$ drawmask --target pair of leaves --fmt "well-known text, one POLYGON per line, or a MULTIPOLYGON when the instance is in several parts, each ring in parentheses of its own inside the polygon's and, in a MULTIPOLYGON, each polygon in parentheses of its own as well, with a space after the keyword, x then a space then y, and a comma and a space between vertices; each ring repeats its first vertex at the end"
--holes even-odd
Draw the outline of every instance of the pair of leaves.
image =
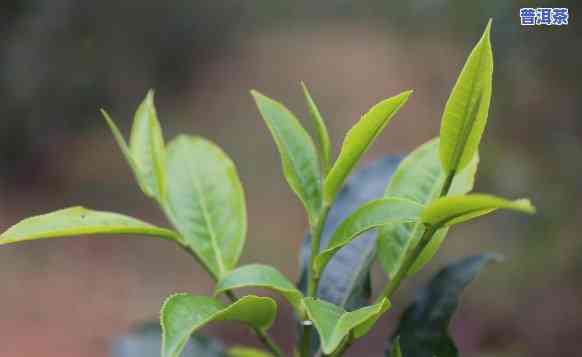
POLYGON ((310 298, 306 298, 304 301, 309 318, 314 324, 322 341, 321 345, 323 353, 328 355, 335 351, 347 338, 356 339, 367 334, 369 330, 373 327, 378 318, 391 306, 386 298, 376 304, 358 309, 354 311, 348 312, 334 304, 321 300, 310 298))
POLYGON ((392 338, 393 345, 390 352, 385 353, 389 357, 458 357, 458 352, 454 342, 448 332, 450 321, 459 303, 459 296, 467 285, 474 279, 484 266, 500 259, 496 254, 484 254, 465 258, 444 268, 431 280, 429 284, 405 311, 400 319, 399 324, 392 338))
POLYGON ((323 204, 329 205, 333 202, 348 176, 362 156, 393 117, 406 102, 412 92, 408 91, 380 102, 371 108, 354 126, 347 134, 344 140, 341 151, 331 170, 327 174, 331 153, 329 135, 318 109, 305 86, 303 86, 304 92, 310 111, 311 116, 315 124, 320 150, 319 155, 308 133, 301 125, 298 119, 283 105, 255 91, 251 91, 261 115, 265 121, 274 139, 281 158, 285 178, 292 189, 302 202, 308 214, 310 224, 314 225, 318 218, 323 204), (325 180, 321 177, 325 174, 325 180))
POLYGON ((169 297, 162 306, 161 314, 162 338, 162 357, 179 357, 190 337, 193 333, 208 323, 215 321, 232 321, 245 324, 258 331, 265 331, 273 324, 277 311, 277 306, 274 300, 266 297, 246 296, 229 305, 212 298, 201 296, 194 296, 187 294, 176 294, 169 297))

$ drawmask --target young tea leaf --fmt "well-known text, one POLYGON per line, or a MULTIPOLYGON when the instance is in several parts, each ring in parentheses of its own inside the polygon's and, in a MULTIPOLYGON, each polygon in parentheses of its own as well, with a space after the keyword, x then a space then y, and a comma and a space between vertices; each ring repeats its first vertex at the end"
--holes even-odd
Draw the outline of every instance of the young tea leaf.
POLYGON ((327 175, 331 165, 331 146, 330 139, 327 128, 318 108, 311 96, 311 95, 305 83, 301 82, 301 84, 305 98, 309 108, 310 117, 314 124, 316 131, 319 150, 319 154, 322 167, 322 171, 324 175, 327 175))
POLYGON ((334 352, 340 345, 346 337, 351 336, 354 338, 358 338, 366 334, 373 326, 382 313, 390 307, 390 303, 385 299, 374 305, 361 308, 351 312, 347 312, 341 308, 333 304, 324 301, 311 298, 306 298, 304 302, 309 317, 313 322, 319 334, 322 341, 322 351, 328 355, 334 352))
POLYGON ((490 195, 480 194, 470 194, 463 196, 450 196, 440 198, 430 203, 424 210, 421 216, 422 223, 437 227, 445 227, 464 222, 489 213, 499 209, 506 209, 531 214, 535 213, 535 209, 528 199, 522 199, 511 201, 490 195))
MULTIPOLYGON (((423 205, 427 204, 438 196, 443 187, 446 175, 440 164, 438 156, 439 139, 435 138, 422 145, 408 155, 399 165, 386 189, 385 197, 400 197, 412 200, 423 205)), ((422 223, 415 223, 391 224, 383 226, 378 229, 378 257, 383 268, 390 278, 399 270, 408 251, 418 243, 424 230, 422 223)), ((470 164, 455 176, 450 189, 450 194, 465 194, 472 190, 479 158, 476 154, 470 164)), ((433 257, 443 241, 447 233, 447 228, 438 231, 431 241, 421 254, 411 269, 410 274, 417 272, 433 257)))
POLYGON ((246 324, 256 329, 264 331, 270 327, 273 322, 277 312, 277 304, 271 299, 266 297, 246 296, 227 306, 219 301, 208 297, 194 296, 187 294, 176 294, 169 297, 164 303, 161 310, 162 342, 162 357, 179 357, 181 352, 192 333, 207 324, 214 321, 233 321, 246 324))
POLYGON ((161 202, 164 198, 165 183, 164 160, 165 153, 164 146, 164 141, 160 124, 157 115, 154 103, 154 94, 151 89, 136 111, 130 137, 130 145, 129 149, 133 158, 139 169, 148 190, 161 202))
POLYGON ((302 202, 308 214, 309 220, 313 224, 318 218, 322 203, 322 182, 319 161, 313 141, 297 119, 288 109, 281 104, 255 91, 251 91, 256 104, 274 139, 280 155, 285 177, 289 185, 302 202))
POLYGON ((493 58, 490 40, 491 20, 487 26, 483 35, 469 56, 459 76, 445 107, 442 118, 440 133, 441 140, 440 149, 440 159, 446 174, 455 173, 466 167, 478 150, 479 144, 486 125, 492 90, 493 58))
POLYGON ((423 206, 413 201, 406 199, 389 197, 368 202, 351 215, 340 225, 331 238, 326 249, 321 252, 316 258, 314 267, 316 274, 320 274, 330 260, 337 251, 345 246, 363 232, 388 224, 396 224, 411 223, 417 221, 422 210, 423 206))
POLYGON ((263 351, 252 348, 246 347, 236 346, 234 347, 229 349, 227 353, 228 357, 273 357, 271 354, 263 351))
POLYGON ((403 357, 401 350, 399 339, 399 337, 396 337, 393 342, 392 345, 391 349, 389 354, 387 354, 387 357, 403 357))
MULTIPOLYGON (((431 281, 426 289, 421 292, 413 303, 406 309, 401 318, 397 329, 392 338, 393 343, 397 337, 401 350, 401 355, 407 357, 458 357, 457 349, 448 332, 449 323, 459 303, 459 297, 463 290, 476 276, 487 263, 498 260, 498 256, 494 254, 484 254, 465 258, 448 266, 439 272, 431 281)), ((387 356, 392 357, 399 356, 396 354, 387 352, 387 356)))
POLYGON ((186 243, 208 267, 218 279, 236 266, 244 245, 246 234, 246 210, 244 193, 234 165, 224 152, 214 144, 202 138, 181 135, 168 144, 167 155, 167 207, 168 215, 183 237, 186 243))
POLYGON ((215 296, 229 290, 248 287, 255 287, 264 288, 281 294, 294 308, 299 315, 303 316, 303 310, 302 303, 303 295, 284 275, 274 268, 269 266, 257 264, 253 264, 240 267, 224 276, 218 283, 215 289, 215 296))
POLYGON ((158 227, 127 216, 115 213, 91 210, 81 207, 72 207, 32 217, 23 220, 10 228, 0 236, 0 245, 32 240, 79 236, 93 234, 131 234, 152 236, 172 240, 180 241, 178 234, 170 230, 158 227))
POLYGON ((328 203, 333 202, 336 195, 340 190, 346 179, 361 157, 368 149, 394 116, 406 102, 413 91, 406 91, 395 96, 384 100, 372 107, 348 132, 345 138, 339 155, 325 180, 324 189, 324 201, 328 203))

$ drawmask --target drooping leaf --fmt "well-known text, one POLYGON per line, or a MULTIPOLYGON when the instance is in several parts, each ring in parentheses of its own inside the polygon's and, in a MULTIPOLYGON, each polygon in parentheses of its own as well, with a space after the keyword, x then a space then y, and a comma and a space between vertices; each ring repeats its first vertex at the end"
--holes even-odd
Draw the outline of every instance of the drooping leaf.
POLYGON ((499 256, 492 254, 484 254, 465 258, 448 266, 439 272, 430 282, 427 288, 422 291, 413 303, 406 309, 401 318, 397 329, 393 335, 393 341, 398 336, 402 355, 406 357, 454 357, 458 356, 457 348, 448 333, 449 323, 459 303, 459 297, 463 290, 476 276, 487 263, 499 260, 499 256))
MULTIPOLYGON (((159 357, 162 343, 162 332, 159 321, 145 323, 128 334, 116 339, 112 346, 111 350, 110 357, 159 357)), ((181 355, 183 357, 228 357, 224 345, 216 339, 195 333, 190 338, 186 344, 181 355)))
MULTIPOLYGON (((402 160, 386 188, 385 197, 400 197, 412 200, 420 204, 425 205, 436 198, 442 190, 446 176, 441 166, 438 156, 439 139, 435 138, 417 148, 402 160)), ((380 227, 378 237, 378 258, 388 276, 392 278, 400 268, 408 251, 417 244, 421 237, 423 230, 422 223, 391 224, 380 227)), ((472 190, 479 159, 476 154, 470 164, 455 176, 450 189, 450 194, 465 194, 472 190)), ((447 228, 438 231, 428 245, 423 251, 411 269, 410 274, 417 272, 433 257, 443 241, 447 233, 447 228)))
POLYGON ((0 235, 0 245, 32 240, 79 236, 93 234, 131 234, 152 236, 172 240, 180 241, 178 234, 168 229, 160 228, 131 217, 115 213, 91 210, 81 207, 72 207, 24 219, 0 235))
POLYGON ((424 206, 408 199, 388 197, 371 201, 365 204, 348 217, 333 234, 326 248, 316 258, 314 266, 316 274, 320 274, 334 254, 349 243, 359 235, 364 232, 387 224, 399 224, 416 222, 424 206))
POLYGON ((228 357, 273 357, 271 354, 263 351, 252 348, 246 347, 236 346, 234 347, 229 349, 228 352, 228 357))
POLYGON ((324 120, 308 89, 303 81, 301 84, 306 101, 308 105, 310 116, 316 130, 320 160, 323 174, 326 176, 331 166, 331 146, 329 134, 324 120))
POLYGON ((208 297, 185 294, 175 294, 166 299, 161 309, 162 343, 162 357, 178 357, 190 337, 196 330, 213 321, 234 321, 249 325, 253 328, 264 331, 270 327, 276 315, 277 307, 275 301, 268 297, 246 296, 227 306, 219 301, 208 297))
POLYGON ((470 194, 462 196, 449 196, 440 198, 430 203, 423 211, 421 218, 423 223, 436 227, 445 227, 464 222, 489 213, 499 209, 504 209, 517 211, 530 214, 535 213, 535 209, 528 199, 522 199, 511 201, 490 195, 482 194, 470 194))
POLYGON ((382 313, 390 307, 390 303, 385 299, 374 305, 361 308, 351 312, 347 312, 343 309, 335 305, 322 300, 310 298, 305 298, 304 303, 309 317, 314 324, 322 341, 322 351, 326 354, 330 354, 338 348, 344 339, 350 335, 354 338, 358 338, 366 334, 373 326, 382 313))
POLYGON ((445 107, 442 118, 440 133, 441 140, 440 147, 440 159, 446 173, 458 172, 467 166, 477 151, 486 125, 492 90, 493 58, 490 40, 491 20, 487 26, 483 35, 469 56, 459 76, 445 107))
MULTIPOLYGON (((368 305, 372 294, 370 267, 374 261, 376 249, 376 234, 373 230, 365 233, 335 254, 321 275, 317 292, 319 298, 339 306, 349 311, 368 305)), ((364 167, 351 176, 337 196, 326 221, 320 244, 322 249, 327 246, 332 235, 347 217, 365 203, 371 200, 381 198, 387 183, 399 162, 400 158, 391 156, 387 156, 364 167)), ((307 267, 310 256, 310 238, 307 234, 301 247, 299 288, 305 294, 307 287, 307 267)), ((310 351, 314 354, 319 347, 319 339, 315 329, 309 329, 311 335, 310 340, 312 344, 310 351)), ((300 338, 303 330, 300 325, 299 332, 300 338)))
POLYGON ((302 202, 308 214, 311 223, 315 222, 320 212, 322 201, 322 181, 319 162, 315 146, 310 136, 297 119, 288 109, 281 104, 255 91, 251 91, 259 110, 273 137, 280 155, 285 177, 289 185, 302 202))
POLYGON ((149 91, 145 98, 138 108, 134 117, 130 138, 130 143, 129 148, 125 141, 122 134, 106 111, 100 110, 112 132, 116 141, 129 164, 140 187, 147 196, 154 198, 161 202, 164 200, 165 190, 165 174, 164 167, 165 155, 163 135, 157 116, 154 103, 153 91, 149 91))
POLYGON ((223 277, 217 284, 215 290, 216 295, 232 289, 254 287, 264 288, 281 294, 294 308, 302 317, 304 308, 303 310, 302 304, 303 294, 281 273, 273 267, 259 264, 252 264, 237 268, 223 277))
POLYGON ((209 268, 214 275, 218 278, 235 267, 244 246, 247 225, 244 193, 233 163, 221 149, 206 139, 181 135, 168 144, 167 155, 167 206, 168 215, 183 237, 186 243, 209 268))
POLYGON ((365 114, 361 118, 348 132, 345 138, 339 155, 325 180, 324 189, 324 202, 332 203, 336 195, 340 190, 346 179, 361 157, 375 140, 394 116, 406 102, 413 91, 406 91, 395 96, 384 100, 374 106, 365 114))
POLYGON ((165 186, 164 158, 165 154, 164 145, 164 141, 160 124, 158 120, 154 102, 154 94, 151 89, 136 111, 131 132, 129 149, 134 160, 138 167, 146 185, 152 194, 163 202, 165 186))

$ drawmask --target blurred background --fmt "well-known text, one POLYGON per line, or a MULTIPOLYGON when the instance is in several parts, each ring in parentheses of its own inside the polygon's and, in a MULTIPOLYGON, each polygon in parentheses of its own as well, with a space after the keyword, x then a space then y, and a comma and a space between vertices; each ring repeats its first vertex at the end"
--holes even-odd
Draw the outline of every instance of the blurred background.
MULTIPOLYGON (((437 134, 442 108, 467 55, 481 34, 488 18, 494 18, 492 36, 495 57, 494 94, 487 133, 482 145, 477 190, 513 197, 530 196, 540 211, 534 218, 502 213, 453 230, 433 264, 404 287, 395 302, 395 311, 401 311, 419 284, 425 283, 433 270, 456 257, 490 250, 505 254, 507 262, 490 267, 467 291, 451 328, 464 356, 575 356, 582 336, 582 241, 578 229, 582 214, 582 82, 578 76, 582 62, 582 33, 576 17, 581 2, 567 1, 366 0, 278 1, 109 0, 93 1, 57 0, 4 0, 0 1, 0 223, 2 231, 24 217, 74 205, 124 213, 162 225, 167 224, 152 202, 143 197, 98 111, 101 106, 109 110, 127 135, 134 110, 149 88, 155 88, 159 114, 167 140, 181 132, 202 135, 220 144, 236 163, 248 197, 249 233, 242 261, 275 264, 294 280, 298 275, 296 256, 306 225, 301 206, 285 184, 274 145, 247 91, 253 87, 284 102, 302 118, 307 113, 298 82, 306 80, 328 123, 336 153, 346 130, 375 102, 409 88, 416 93, 365 158, 367 162, 386 154, 404 154, 437 134), (519 23, 519 7, 569 7, 570 26, 522 28, 519 23)), ((163 298, 176 290, 209 295, 213 284, 183 251, 162 240, 100 237, 25 243, 0 248, 0 278, 2 285, 0 316, 0 356, 107 356, 113 341, 141 321, 156 319, 163 298)), ((347 356, 355 356, 383 350, 398 314, 387 314, 374 333, 357 343, 347 356)), ((237 326, 214 325, 204 330, 230 343, 256 342, 249 333, 237 326)), ((284 307, 272 334, 288 348, 293 343, 289 310, 284 307)), ((376 268, 376 284, 385 279, 376 268)))

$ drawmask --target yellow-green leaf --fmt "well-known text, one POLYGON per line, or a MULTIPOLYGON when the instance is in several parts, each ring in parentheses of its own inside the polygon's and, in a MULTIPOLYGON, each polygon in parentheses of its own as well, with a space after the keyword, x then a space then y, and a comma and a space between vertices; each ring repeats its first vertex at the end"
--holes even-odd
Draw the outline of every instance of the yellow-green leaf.
POLYGON ((167 200, 166 209, 170 218, 183 237, 186 243, 207 266, 218 279, 236 266, 245 242, 247 224, 244 192, 233 163, 219 147, 206 139, 181 135, 172 141, 167 147, 167 200))
POLYGON ((329 134, 324 120, 306 85, 302 82, 301 84, 306 101, 308 105, 310 117, 315 127, 321 165, 323 174, 327 175, 331 165, 331 146, 329 134))
POLYGON ((487 26, 483 35, 469 56, 459 76, 445 107, 442 118, 440 133, 441 140, 440 147, 440 160, 446 173, 455 173, 467 166, 477 151, 486 125, 492 90, 493 58, 490 40, 491 20, 487 26))
POLYGON ((272 354, 254 348, 238 346, 237 346, 230 348, 227 352, 228 357, 273 357, 272 354))
POLYGON ((161 310, 162 340, 162 357, 178 357, 192 333, 207 324, 214 321, 230 321, 239 322, 250 326, 255 329, 264 331, 270 327, 274 320, 277 312, 277 306, 274 300, 266 297, 246 296, 229 305, 205 296, 193 296, 189 294, 175 294, 166 299, 161 310))
POLYGON ((351 336, 356 339, 366 334, 373 326, 382 313, 389 309, 390 305, 389 301, 385 299, 374 305, 364 307, 351 312, 347 312, 341 308, 325 301, 311 298, 305 298, 304 303, 306 307, 308 316, 314 324, 320 336, 321 340, 322 351, 328 355, 332 353, 339 347, 346 337, 351 336))
POLYGON ((0 236, 0 245, 32 240, 79 236, 97 234, 129 234, 153 236, 166 239, 180 241, 178 234, 168 229, 160 228, 131 217, 115 213, 91 210, 81 207, 72 207, 24 219, 10 228, 0 236))
POLYGON ((439 198, 428 205, 422 212, 421 219, 423 223, 435 227, 445 227, 464 222, 489 213, 499 209, 506 209, 531 214, 535 213, 535 209, 528 199, 521 199, 512 201, 490 195, 482 194, 470 194, 462 196, 451 196, 439 198))
POLYGON ((279 152, 285 177, 289 185, 302 202, 308 214, 309 220, 313 224, 318 218, 322 203, 322 182, 319 162, 315 146, 310 136, 297 119, 285 106, 255 91, 251 91, 257 106, 273 137, 279 152))
POLYGON ((232 289, 255 287, 267 289, 281 294, 294 308, 300 315, 303 315, 303 310, 302 303, 303 295, 284 275, 274 268, 266 265, 256 264, 252 264, 237 268, 222 278, 217 284, 215 291, 216 295, 232 289))
POLYGON ((328 203, 332 202, 344 183, 349 174, 356 165, 362 156, 408 99, 413 91, 406 91, 395 96, 384 100, 372 107, 348 132, 345 138, 339 155, 325 180, 324 189, 324 201, 328 203))
POLYGON ((400 198, 389 197, 368 202, 359 208, 346 219, 341 224, 334 233, 329 242, 327 247, 316 258, 314 268, 316 274, 319 275, 336 252, 349 243, 359 235, 368 230, 388 224, 395 224, 408 223, 417 221, 422 210, 423 206, 411 200, 400 198))

